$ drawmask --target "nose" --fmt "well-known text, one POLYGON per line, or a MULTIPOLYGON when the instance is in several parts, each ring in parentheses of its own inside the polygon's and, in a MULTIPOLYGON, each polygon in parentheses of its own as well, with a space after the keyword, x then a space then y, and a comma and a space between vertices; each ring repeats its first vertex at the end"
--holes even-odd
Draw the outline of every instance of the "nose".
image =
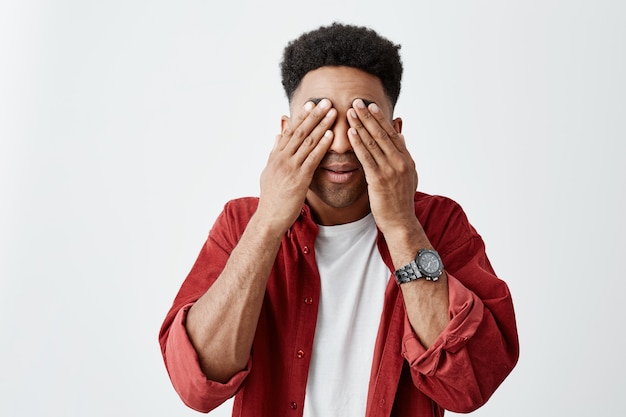
POLYGON ((344 154, 353 151, 352 147, 348 138, 348 133, 349 126, 346 113, 342 114, 338 114, 337 119, 335 123, 332 128, 334 138, 329 150, 329 152, 340 154, 344 154))

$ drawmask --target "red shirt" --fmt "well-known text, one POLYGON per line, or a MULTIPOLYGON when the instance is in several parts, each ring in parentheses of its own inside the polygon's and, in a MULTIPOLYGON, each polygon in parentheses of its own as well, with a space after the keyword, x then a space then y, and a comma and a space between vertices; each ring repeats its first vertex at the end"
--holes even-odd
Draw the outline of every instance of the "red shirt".
MULTIPOLYGON (((392 275, 393 265, 383 236, 379 233, 377 245, 390 273, 371 369, 366 416, 443 416, 443 408, 456 412, 469 412, 483 405, 513 368, 518 358, 518 340, 513 305, 507 285, 495 275, 486 255, 483 241, 468 221, 460 206, 448 198, 415 193, 415 208, 417 216, 432 244, 442 258, 448 277, 450 322, 428 350, 423 347, 412 330, 406 314, 402 294, 392 275)), ((229 202, 216 221, 194 265, 179 291, 161 328, 159 339, 166 367, 173 385, 185 404, 198 411, 209 412, 234 395, 233 416, 302 416, 305 393, 320 294, 320 284, 314 249, 317 230, 308 206, 304 206, 298 219, 284 237, 267 285, 266 293, 248 365, 224 384, 208 380, 201 371, 196 353, 187 336, 184 323, 188 309, 218 277, 256 208, 259 199, 245 198, 229 202)))

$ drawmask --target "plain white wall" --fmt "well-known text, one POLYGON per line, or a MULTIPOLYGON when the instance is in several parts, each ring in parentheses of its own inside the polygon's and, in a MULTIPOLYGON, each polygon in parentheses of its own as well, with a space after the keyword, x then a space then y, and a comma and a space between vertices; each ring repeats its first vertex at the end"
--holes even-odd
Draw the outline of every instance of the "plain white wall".
MULTIPOLYGON (((622 268, 625 226, 626 84, 626 8, 621 1, 326 1, 308 3, 277 1, 100 1, 3 1, 0 14, 0 416, 197 416, 182 404, 169 383, 160 356, 156 335, 162 320, 224 202, 232 197, 258 194, 258 179, 287 105, 280 86, 278 64, 283 46, 302 32, 335 21, 368 25, 401 45, 406 74, 396 114, 404 118, 404 132, 419 169, 421 190, 457 199, 485 240, 493 265, 512 290, 518 318, 522 354, 517 368, 476 416, 620 415, 626 377, 622 268)), ((229 416, 229 402, 211 415, 229 416)))

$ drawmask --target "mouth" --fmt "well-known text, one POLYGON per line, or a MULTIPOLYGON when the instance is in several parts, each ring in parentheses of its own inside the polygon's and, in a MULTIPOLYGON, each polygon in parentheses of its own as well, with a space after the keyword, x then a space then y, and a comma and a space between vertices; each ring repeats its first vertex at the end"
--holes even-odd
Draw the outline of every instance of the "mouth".
POLYGON ((340 174, 353 172, 359 170, 359 166, 352 164, 345 163, 343 164, 331 164, 323 166, 320 166, 321 169, 334 173, 336 173, 340 174))
POLYGON ((336 169, 322 168, 322 169, 331 173, 339 174, 343 174, 353 172, 357 170, 358 169, 350 169, 346 170, 342 169, 336 169))
POLYGON ((332 165, 320 167, 321 171, 323 172, 324 176, 328 181, 339 184, 346 183, 350 182, 357 173, 359 171, 359 167, 351 164, 343 164, 339 165, 332 165))

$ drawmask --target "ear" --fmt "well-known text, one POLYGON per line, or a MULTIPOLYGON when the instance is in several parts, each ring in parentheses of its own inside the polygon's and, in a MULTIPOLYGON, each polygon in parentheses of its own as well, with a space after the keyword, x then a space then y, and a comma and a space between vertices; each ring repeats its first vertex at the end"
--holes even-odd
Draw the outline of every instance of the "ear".
POLYGON ((399 117, 397 118, 395 118, 392 122, 392 124, 397 133, 402 133, 402 128, 403 122, 401 118, 399 117))
POLYGON ((284 115, 281 118, 281 133, 285 131, 285 130, 288 126, 290 122, 290 118, 288 116, 284 115))

